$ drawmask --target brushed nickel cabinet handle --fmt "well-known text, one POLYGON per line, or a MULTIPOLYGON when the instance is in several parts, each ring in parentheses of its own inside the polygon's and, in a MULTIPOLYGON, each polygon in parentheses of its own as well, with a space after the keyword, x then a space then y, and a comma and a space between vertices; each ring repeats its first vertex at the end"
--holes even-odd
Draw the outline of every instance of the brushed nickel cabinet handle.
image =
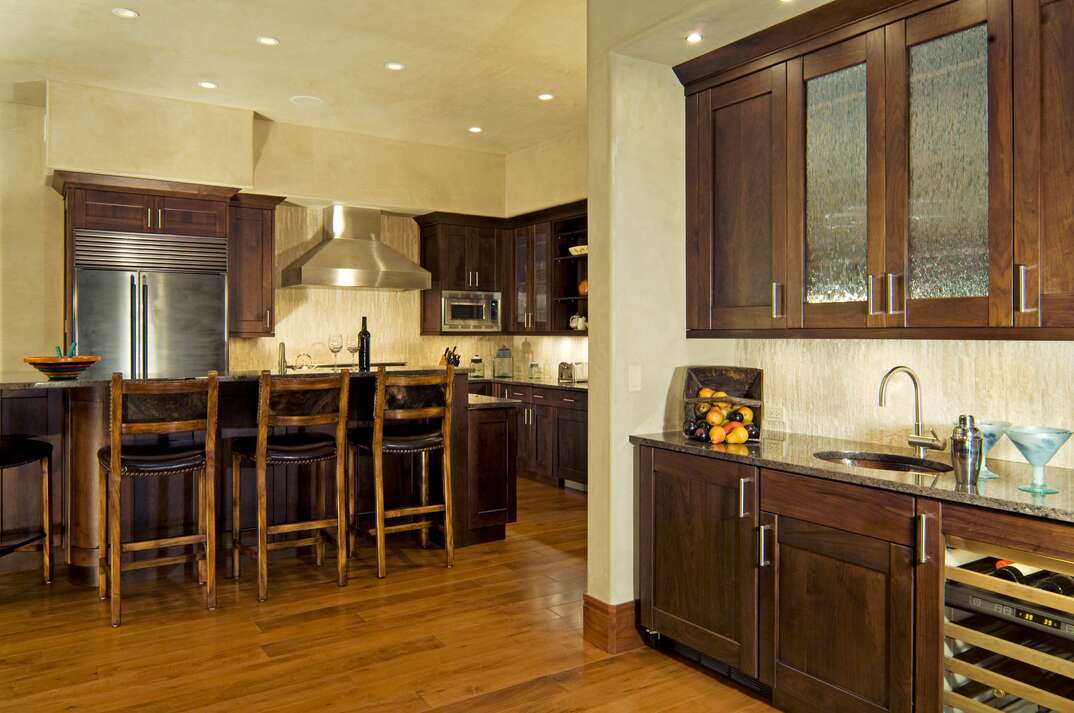
POLYGON ((772 307, 771 315, 772 319, 778 319, 782 317, 782 284, 778 282, 773 282, 771 287, 772 293, 771 297, 772 307))
POLYGON ((480 275, 479 271, 475 271, 474 273, 475 277, 475 287, 480 287, 480 275))
POLYGON ((896 297, 896 283, 898 275, 894 273, 886 273, 886 286, 887 314, 891 315, 900 314, 903 310, 897 307, 895 303, 896 297))
POLYGON ((875 281, 875 276, 871 273, 867 275, 867 315, 872 316, 877 314, 876 308, 875 281))
POLYGON ((539 394, 535 394, 534 393, 533 398, 538 399, 544 399, 544 396, 539 394))
POLYGON ((158 208, 157 215, 157 230, 162 229, 163 222, 162 221, 162 209, 158 208))
POLYGON ((771 525, 761 525, 758 529, 758 566, 763 568, 771 564, 766 552, 766 532, 771 529, 771 525))
POLYGON ((1017 290, 1016 288, 1016 312, 1023 313, 1035 312, 1036 308, 1031 309, 1027 307, 1028 300, 1027 296, 1028 266, 1019 263, 1016 267, 1017 290))
POLYGON ((264 312, 264 325, 267 330, 270 326, 270 310, 266 309, 264 312))
POLYGON ((927 515, 923 513, 918 515, 918 562, 921 564, 927 563, 928 559, 927 546, 927 515))
POLYGON ((147 229, 152 229, 152 209, 147 207, 147 229))
POLYGON ((562 401, 569 403, 574 403, 577 401, 576 400, 572 398, 562 397, 562 401))
POLYGON ((738 517, 743 518, 747 516, 745 505, 746 486, 751 480, 747 478, 740 478, 738 488, 738 517))

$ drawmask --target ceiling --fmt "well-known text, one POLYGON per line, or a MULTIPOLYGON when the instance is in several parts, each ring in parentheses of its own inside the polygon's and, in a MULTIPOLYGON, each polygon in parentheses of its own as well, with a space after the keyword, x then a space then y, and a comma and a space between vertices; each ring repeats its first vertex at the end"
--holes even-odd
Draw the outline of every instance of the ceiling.
POLYGON ((617 51, 634 57, 672 66, 696 57, 825 4, 832 0, 704 0, 690 5, 685 9, 618 47, 617 51), (682 40, 694 30, 703 34, 702 42, 690 45, 682 40))
POLYGON ((249 109, 272 120, 505 154, 585 127, 586 0, 163 0, 0 0, 0 101, 39 99, 42 79, 63 80, 108 88, 249 109), (324 98, 322 106, 297 106, 288 100, 298 94, 324 98), (110 12, 117 5, 139 11, 138 19, 119 19, 110 12), (264 48, 254 40, 261 34, 279 38, 280 46, 264 48), (390 60, 406 64, 404 72, 388 71, 383 65, 390 60), (218 82, 217 90, 198 88, 201 79, 218 82), (542 91, 556 95, 551 102, 536 99, 542 91), (470 126, 481 126, 481 134, 469 133, 470 126))

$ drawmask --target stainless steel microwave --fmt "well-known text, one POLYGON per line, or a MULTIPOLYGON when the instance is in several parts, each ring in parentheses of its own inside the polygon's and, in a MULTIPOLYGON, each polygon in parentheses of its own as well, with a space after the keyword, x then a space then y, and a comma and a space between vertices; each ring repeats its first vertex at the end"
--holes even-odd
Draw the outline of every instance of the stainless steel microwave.
POLYGON ((500 292, 456 291, 443 291, 442 296, 442 332, 501 332, 501 312, 502 296, 500 292))

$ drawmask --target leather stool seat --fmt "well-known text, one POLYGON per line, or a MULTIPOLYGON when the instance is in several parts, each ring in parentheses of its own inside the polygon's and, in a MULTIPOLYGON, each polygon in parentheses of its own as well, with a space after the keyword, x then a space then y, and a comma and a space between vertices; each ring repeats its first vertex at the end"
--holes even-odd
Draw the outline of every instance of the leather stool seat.
POLYGON ((0 437, 0 469, 11 468, 43 459, 52 455, 52 445, 45 441, 23 437, 0 437))
MULTIPOLYGON (((121 474, 125 476, 142 475, 146 476, 180 474, 199 470, 204 467, 206 458, 203 446, 199 444, 140 444, 123 446, 121 450, 121 474)), ((107 472, 111 470, 111 447, 107 446, 98 450, 98 459, 101 466, 107 472)))
MULTIPOLYGON (((270 435, 267 442, 267 455, 269 462, 282 464, 287 463, 293 464, 320 461, 336 457, 336 441, 334 435, 317 432, 299 432, 290 434, 270 435)), ((257 441, 256 437, 243 437, 232 440, 232 452, 250 460, 256 460, 256 451, 257 441)))
MULTIPOLYGON (((444 439, 440 430, 429 430, 428 427, 403 428, 391 428, 386 425, 384 430, 382 443, 383 451, 387 453, 405 454, 441 450, 444 446, 444 439)), ((372 452, 373 446, 373 429, 369 428, 353 429, 349 435, 350 441, 361 450, 372 452)))

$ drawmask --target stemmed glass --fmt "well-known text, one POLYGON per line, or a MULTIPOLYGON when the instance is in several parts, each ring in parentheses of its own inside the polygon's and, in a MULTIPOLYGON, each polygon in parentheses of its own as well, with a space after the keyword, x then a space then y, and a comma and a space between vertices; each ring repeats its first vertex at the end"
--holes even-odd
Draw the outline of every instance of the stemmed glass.
POLYGON ((1007 432, 1008 437, 1033 468, 1033 477, 1030 485, 1020 486, 1019 490, 1036 494, 1053 494, 1059 491, 1049 486, 1045 483, 1045 466, 1060 448, 1065 444, 1072 434, 1070 430, 1044 427, 1012 427, 1007 432))
POLYGON ((355 333, 348 336, 346 347, 348 351, 352 354, 352 368, 357 368, 357 355, 360 349, 360 338, 359 334, 355 333))
POLYGON ((343 336, 340 334, 335 334, 330 336, 328 343, 329 350, 332 352, 334 359, 334 370, 338 372, 338 354, 343 348, 343 336))

